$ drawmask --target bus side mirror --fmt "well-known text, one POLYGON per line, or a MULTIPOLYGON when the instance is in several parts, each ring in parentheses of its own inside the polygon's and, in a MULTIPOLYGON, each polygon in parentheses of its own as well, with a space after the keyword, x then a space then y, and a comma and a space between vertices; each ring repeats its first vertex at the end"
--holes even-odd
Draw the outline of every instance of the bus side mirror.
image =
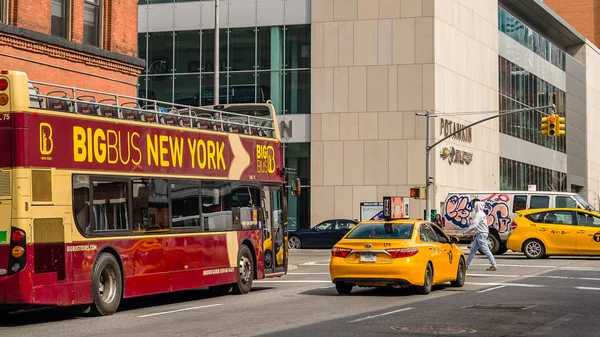
POLYGON ((300 195, 301 191, 301 183, 300 178, 294 178, 296 179, 292 179, 291 189, 292 191, 292 195, 296 196, 300 195))

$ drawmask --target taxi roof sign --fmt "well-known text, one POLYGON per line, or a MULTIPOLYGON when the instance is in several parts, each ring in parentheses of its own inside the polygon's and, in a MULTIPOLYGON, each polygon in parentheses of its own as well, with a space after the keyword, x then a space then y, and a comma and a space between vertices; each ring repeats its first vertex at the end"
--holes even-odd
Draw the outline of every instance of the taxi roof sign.
POLYGON ((383 215, 384 219, 388 220, 399 219, 408 219, 410 212, 409 204, 410 198, 408 197, 383 197, 383 215))

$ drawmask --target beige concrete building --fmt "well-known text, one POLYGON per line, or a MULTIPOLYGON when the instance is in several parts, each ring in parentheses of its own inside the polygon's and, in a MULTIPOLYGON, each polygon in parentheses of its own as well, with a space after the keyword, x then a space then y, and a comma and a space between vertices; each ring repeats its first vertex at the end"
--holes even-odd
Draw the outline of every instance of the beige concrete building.
MULTIPOLYGON (((382 201, 383 196, 408 196, 410 187, 425 184, 425 150, 426 118, 415 116, 415 112, 428 110, 437 113, 498 110, 498 97, 497 6, 493 1, 423 0, 313 0, 311 5, 312 19, 312 46, 311 187, 311 216, 313 224, 328 218, 343 217, 359 218, 360 202, 382 201)), ((432 175, 435 179, 433 193, 436 201, 443 200, 447 191, 466 189, 498 189, 498 137, 488 137, 490 133, 497 134, 498 123, 489 122, 473 129, 470 142, 454 140, 440 144, 473 153, 471 164, 449 164, 439 155, 440 147, 432 151, 432 175)), ((443 116, 446 121, 463 124, 476 120, 476 116, 443 116)), ((424 201, 411 200, 411 215, 423 215, 424 201)), ((431 125, 435 140, 443 137, 442 122, 437 118, 431 125)), ((434 202, 431 208, 440 208, 434 202)))
MULTIPOLYGON (((540 135, 541 113, 522 114, 489 121, 474 127, 460 136, 443 142, 432 150, 432 208, 439 213, 448 192, 475 190, 525 190, 533 184, 537 190, 558 190, 578 192, 595 205, 600 197, 599 149, 590 146, 600 142, 600 83, 594 74, 600 70, 600 51, 539 0, 311 0, 311 207, 311 226, 330 218, 360 218, 360 202, 381 202, 384 196, 408 196, 410 187, 425 185, 425 149, 426 119, 414 114, 430 110, 438 116, 431 121, 432 142, 439 140, 457 128, 489 116, 489 112, 555 104, 559 114, 567 117, 567 137, 550 139, 540 135)), ((423 217, 425 205, 424 201, 411 199, 411 218, 423 217)))

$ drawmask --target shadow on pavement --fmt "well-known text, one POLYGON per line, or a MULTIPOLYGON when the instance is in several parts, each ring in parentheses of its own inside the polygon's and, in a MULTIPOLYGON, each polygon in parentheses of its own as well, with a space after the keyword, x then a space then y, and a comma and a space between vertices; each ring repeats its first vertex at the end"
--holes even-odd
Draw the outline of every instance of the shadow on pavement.
MULTIPOLYGON (((162 294, 123 299, 116 314, 133 310, 175 304, 179 304, 206 299, 228 296, 236 296, 231 293, 223 294, 211 291, 207 287, 198 289, 162 294)), ((12 327, 26 325, 32 325, 50 322, 78 319, 84 319, 92 316, 78 312, 83 306, 72 307, 41 307, 22 311, 14 312, 5 317, 0 316, 0 328, 5 327, 12 327)), ((261 287, 252 287, 251 293, 266 290, 273 289, 273 287, 261 287)))
MULTIPOLYGON (((417 296, 423 296, 418 294, 417 295, 415 288, 411 287, 395 288, 366 288, 354 287, 352 293, 349 295, 339 295, 333 285, 330 287, 313 289, 298 293, 301 295, 320 296, 343 297, 394 297, 417 296)), ((452 288, 448 285, 437 285, 433 287, 432 292, 448 290, 449 289, 459 289, 457 288, 452 288)))

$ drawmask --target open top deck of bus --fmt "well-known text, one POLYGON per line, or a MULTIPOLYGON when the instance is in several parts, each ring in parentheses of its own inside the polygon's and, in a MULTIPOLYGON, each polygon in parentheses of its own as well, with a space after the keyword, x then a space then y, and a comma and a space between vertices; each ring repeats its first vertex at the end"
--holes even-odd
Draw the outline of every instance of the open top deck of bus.
POLYGON ((275 112, 270 100, 265 103, 229 104, 201 107, 197 107, 103 92, 29 80, 30 108, 112 118, 190 128, 237 133, 262 137, 277 138, 279 134, 275 120, 275 112))

